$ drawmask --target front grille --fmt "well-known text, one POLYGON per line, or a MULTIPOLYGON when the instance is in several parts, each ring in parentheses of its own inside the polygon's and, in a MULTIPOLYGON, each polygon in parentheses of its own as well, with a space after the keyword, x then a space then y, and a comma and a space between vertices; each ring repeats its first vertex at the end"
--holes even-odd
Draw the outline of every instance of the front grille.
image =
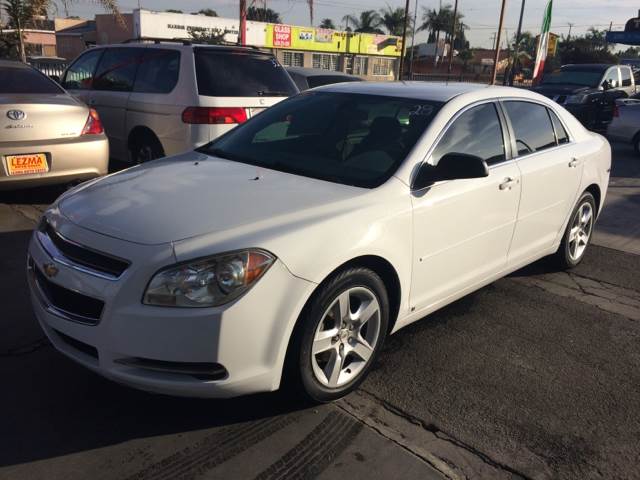
POLYGON ((94 298, 65 288, 50 281, 39 269, 36 265, 31 262, 36 283, 50 305, 66 316, 73 320, 92 325, 96 325, 100 319, 104 305, 103 301, 94 298))
POLYGON ((98 352, 96 348, 90 345, 68 336, 57 330, 54 330, 55 334, 65 343, 71 347, 97 360, 98 360, 98 352))
POLYGON ((131 264, 126 260, 107 255, 93 250, 70 241, 58 234, 49 223, 45 221, 41 227, 41 231, 46 234, 56 248, 66 257, 73 262, 89 269, 115 277, 119 277, 131 264))

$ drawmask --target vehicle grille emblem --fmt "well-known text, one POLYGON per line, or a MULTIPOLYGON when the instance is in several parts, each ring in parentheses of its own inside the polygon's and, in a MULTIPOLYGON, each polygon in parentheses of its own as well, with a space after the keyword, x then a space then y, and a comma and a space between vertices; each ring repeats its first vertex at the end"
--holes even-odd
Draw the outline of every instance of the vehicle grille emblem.
POLYGON ((43 269, 46 276, 50 278, 54 277, 58 274, 59 270, 54 264, 50 263, 46 263, 43 265, 43 269))
POLYGON ((15 109, 7 111, 7 117, 12 120, 17 121, 23 120, 27 117, 25 112, 21 110, 16 110, 15 109))

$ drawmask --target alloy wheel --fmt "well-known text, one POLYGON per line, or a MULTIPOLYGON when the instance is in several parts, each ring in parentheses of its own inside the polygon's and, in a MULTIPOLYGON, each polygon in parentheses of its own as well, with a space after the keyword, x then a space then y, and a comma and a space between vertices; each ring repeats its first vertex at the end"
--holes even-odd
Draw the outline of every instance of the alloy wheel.
POLYGON ((583 254, 589 242, 593 226, 593 208, 590 202, 583 202, 580 206, 575 214, 568 238, 568 249, 571 260, 575 262, 579 261, 583 254))

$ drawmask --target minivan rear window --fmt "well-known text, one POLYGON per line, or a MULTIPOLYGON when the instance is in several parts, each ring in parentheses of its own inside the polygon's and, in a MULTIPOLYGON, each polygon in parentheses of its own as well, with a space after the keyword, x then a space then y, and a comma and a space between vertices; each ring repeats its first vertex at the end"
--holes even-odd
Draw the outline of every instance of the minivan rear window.
POLYGON ((0 67, 0 94, 60 94, 65 92, 54 81, 49 79, 44 75, 33 69, 20 66, 14 67, 0 67))
POLYGON ((220 51, 215 49, 200 48, 195 50, 195 62, 198 90, 199 94, 205 96, 237 97, 280 96, 290 96, 298 93, 297 88, 284 69, 272 56, 258 53, 247 52, 239 50, 220 51))

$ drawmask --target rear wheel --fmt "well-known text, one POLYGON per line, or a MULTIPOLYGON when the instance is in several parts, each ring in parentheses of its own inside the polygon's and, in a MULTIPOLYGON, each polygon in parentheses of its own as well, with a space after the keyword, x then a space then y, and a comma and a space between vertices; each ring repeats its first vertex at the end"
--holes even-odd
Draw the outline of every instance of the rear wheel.
POLYGON ((301 318, 294 336, 290 356, 290 370, 296 387, 308 398, 317 402, 327 402, 340 398, 353 390, 364 380, 381 348, 387 333, 389 312, 388 297, 384 284, 378 275, 369 269, 356 267, 345 270, 328 281, 315 296, 301 318))
POLYGON ((556 254, 556 258, 560 266, 565 269, 574 267, 580 263, 583 258, 592 236, 596 213, 596 206, 594 197, 591 193, 585 192, 581 197, 573 211, 565 231, 563 239, 559 248, 556 254))
POLYGON ((144 133, 135 136, 130 145, 130 158, 132 163, 138 164, 153 160, 164 156, 164 152, 162 146, 157 138, 152 133, 144 133))

